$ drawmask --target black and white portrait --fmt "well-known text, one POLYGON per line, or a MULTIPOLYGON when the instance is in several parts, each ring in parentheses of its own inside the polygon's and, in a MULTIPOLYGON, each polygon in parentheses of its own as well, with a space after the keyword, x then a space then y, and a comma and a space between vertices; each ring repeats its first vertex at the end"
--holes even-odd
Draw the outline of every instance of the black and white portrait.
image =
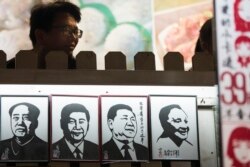
POLYGON ((101 97, 102 125, 102 159, 105 160, 133 161, 144 161, 148 160, 148 140, 147 123, 148 125, 147 114, 148 109, 147 106, 147 97, 125 97, 103 96, 101 97))
POLYGON ((150 96, 151 114, 150 112, 151 117, 152 151, 152 155, 153 159, 176 159, 191 160, 195 160, 199 159, 198 152, 198 146, 197 111, 196 96, 150 96))
POLYGON ((51 104, 52 104, 52 153, 51 152, 52 159, 78 160, 84 161, 99 160, 99 152, 98 125, 98 97, 94 96, 93 97, 77 96, 52 96, 51 104))
POLYGON ((0 151, 0 155, 1 161, 12 161, 16 162, 27 161, 48 161, 48 110, 49 106, 48 101, 48 97, 40 96, 1 96, 1 120, 0 151))

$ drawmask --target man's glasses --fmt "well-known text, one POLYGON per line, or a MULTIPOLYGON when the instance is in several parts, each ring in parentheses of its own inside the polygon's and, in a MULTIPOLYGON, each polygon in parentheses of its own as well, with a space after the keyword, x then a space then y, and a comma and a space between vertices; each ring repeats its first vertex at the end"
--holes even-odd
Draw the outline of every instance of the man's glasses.
POLYGON ((63 35, 71 36, 73 34, 75 37, 80 38, 82 37, 82 33, 84 32, 76 27, 73 28, 69 26, 52 26, 52 28, 60 29, 60 31, 61 31, 65 34, 63 35))

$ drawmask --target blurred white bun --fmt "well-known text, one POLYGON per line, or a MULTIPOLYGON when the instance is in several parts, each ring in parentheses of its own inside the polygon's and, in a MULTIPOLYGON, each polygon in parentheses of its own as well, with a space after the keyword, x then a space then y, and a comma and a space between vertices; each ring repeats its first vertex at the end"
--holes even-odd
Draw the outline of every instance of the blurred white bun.
POLYGON ((134 55, 139 51, 143 51, 145 47, 144 40, 142 35, 139 31, 138 28, 132 25, 126 24, 121 24, 112 30, 107 37, 105 41, 104 47, 106 51, 120 51, 126 55, 127 59, 127 64, 128 69, 134 68, 133 67, 133 63, 134 55))

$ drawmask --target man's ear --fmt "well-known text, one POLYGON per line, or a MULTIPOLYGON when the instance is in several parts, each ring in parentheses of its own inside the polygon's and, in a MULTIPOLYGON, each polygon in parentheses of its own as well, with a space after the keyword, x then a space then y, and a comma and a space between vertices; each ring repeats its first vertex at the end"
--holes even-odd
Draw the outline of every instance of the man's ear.
POLYGON ((35 31, 35 35, 36 41, 37 43, 43 45, 45 43, 46 39, 46 35, 47 35, 45 31, 41 29, 36 29, 35 31))
POLYGON ((64 130, 66 125, 64 123, 61 118, 60 120, 60 126, 62 130, 64 130))
POLYGON ((108 125, 111 130, 113 129, 113 122, 115 122, 111 119, 108 119, 108 125))

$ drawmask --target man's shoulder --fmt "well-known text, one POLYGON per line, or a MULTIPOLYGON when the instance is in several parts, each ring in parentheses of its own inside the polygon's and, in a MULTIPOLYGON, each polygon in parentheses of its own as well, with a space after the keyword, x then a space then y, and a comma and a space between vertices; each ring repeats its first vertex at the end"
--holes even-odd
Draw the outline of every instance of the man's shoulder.
POLYGON ((141 144, 135 143, 134 141, 133 145, 134 145, 135 152, 136 150, 136 155, 138 160, 148 160, 149 156, 148 148, 141 144))
POLYGON ((0 149, 1 147, 5 147, 9 145, 10 145, 11 141, 11 137, 10 139, 8 139, 0 141, 0 149))
POLYGON ((87 148, 91 148, 98 149, 98 145, 97 144, 87 140, 83 141, 86 142, 84 144, 87 148))
POLYGON ((143 145, 135 142, 133 143, 135 150, 139 150, 147 152, 148 151, 147 147, 146 147, 143 145))
POLYGON ((54 143, 52 145, 53 148, 58 146, 65 145, 66 145, 66 141, 65 143, 64 138, 61 138, 61 139, 54 143))
POLYGON ((35 135, 33 141, 35 143, 43 144, 47 144, 47 142, 46 142, 35 135))
POLYGON ((107 149, 111 147, 110 146, 115 144, 115 143, 111 138, 110 140, 105 143, 104 143, 102 147, 107 149))

